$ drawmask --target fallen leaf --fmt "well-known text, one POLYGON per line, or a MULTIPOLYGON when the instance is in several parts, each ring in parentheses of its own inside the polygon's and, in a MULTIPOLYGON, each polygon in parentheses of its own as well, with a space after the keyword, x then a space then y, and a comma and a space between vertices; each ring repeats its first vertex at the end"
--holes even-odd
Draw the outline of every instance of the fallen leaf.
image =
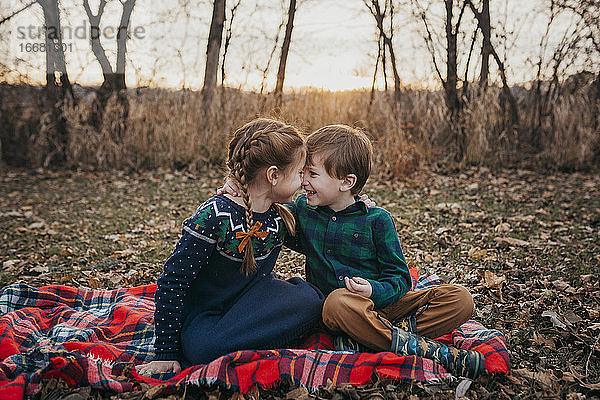
POLYGON ((485 249, 471 248, 473 249, 469 250, 468 255, 471 259, 476 261, 482 259, 486 256, 488 251, 485 249))
POLYGON ((596 319, 600 317, 600 311, 592 309, 586 309, 586 310, 588 313, 590 319, 596 319))
POLYGON ((44 227, 46 225, 45 222, 35 222, 27 226, 28 229, 38 229, 44 227))
POLYGON ((0 213, 0 216, 15 217, 23 217, 24 215, 18 211, 12 210, 5 213, 0 213))
POLYGON ((562 372, 562 377, 560 378, 566 382, 574 383, 576 381, 574 376, 572 373, 568 372, 562 372))
POLYGON ((399 226, 400 225, 404 226, 408 226, 410 225, 410 221, 406 219, 394 218, 395 222, 397 222, 399 226))
POLYGON ((492 272, 488 270, 487 269, 484 273, 484 279, 483 283, 485 287, 492 288, 496 288, 497 286, 499 289, 506 280, 506 276, 504 275, 497 275, 492 272))
POLYGON ((119 275, 111 275, 109 279, 114 285, 119 285, 123 280, 124 279, 123 276, 119 275))
POLYGON ((554 339, 550 338, 547 338, 541 334, 536 332, 535 331, 533 335, 534 337, 534 342, 540 345, 545 346, 553 350, 556 350, 554 339))
POLYGON ((448 209, 457 210, 462 208, 460 204, 458 203, 439 203, 435 206, 437 209, 446 210, 448 209))
POLYGON ((470 387, 472 383, 473 382, 469 379, 462 379, 459 383, 456 388, 455 395, 455 399, 457 400, 466 398, 466 394, 470 387))
POLYGON ((147 399, 151 400, 159 398, 163 393, 164 392, 167 385, 165 384, 160 384, 162 385, 155 386, 150 389, 144 393, 144 398, 147 399))
POLYGON ((121 257, 127 257, 133 255, 137 253, 136 250, 132 249, 133 248, 129 248, 124 250, 114 251, 112 254, 112 256, 121 257))
POLYGON ((104 286, 102 282, 97 278, 92 276, 90 276, 88 281, 89 285, 92 289, 96 289, 104 286))
POLYGON ((594 331, 599 330, 600 330, 600 323, 595 323, 593 324, 589 326, 588 325, 588 330, 594 331))
POLYGON ((570 371, 581 386, 591 390, 600 390, 600 383, 590 384, 585 382, 586 377, 581 374, 575 370, 575 368, 569 363, 568 363, 570 371))
POLYGON ((582 321, 583 320, 572 311, 568 311, 564 316, 565 319, 569 322, 574 325, 582 321))
POLYGON ((547 370, 542 372, 533 372, 523 368, 512 371, 513 373, 525 379, 532 380, 538 384, 542 389, 549 390, 556 390, 555 384, 556 384, 555 378, 551 371, 547 370))
POLYGON ((515 247, 520 246, 530 246, 529 242, 514 238, 506 237, 497 237, 493 239, 500 245, 503 246, 511 246, 515 247))
POLYGON ((571 286, 566 282, 562 280, 558 279, 552 282, 552 283, 554 287, 560 290, 564 290, 571 286))
POLYGON ((567 325, 561 320, 555 310, 547 310, 542 312, 542 317, 548 317, 552 320, 553 326, 561 329, 567 330, 567 325))
POLYGON ((302 400, 309 399, 310 397, 307 389, 302 387, 299 387, 291 391, 286 394, 286 399, 297 399, 302 400))
POLYGON ((3 262, 3 269, 8 270, 12 269, 12 267, 18 263, 19 263, 19 260, 17 259, 11 259, 13 260, 8 260, 3 262))
POLYGON ((511 229, 510 225, 508 223, 504 222, 499 224, 494 227, 494 231, 498 233, 507 232, 509 232, 511 229))
POLYGON ((135 237, 135 235, 131 234, 127 233, 129 234, 115 234, 105 235, 104 238, 109 240, 113 240, 114 242, 125 241, 126 239, 130 239, 135 237))

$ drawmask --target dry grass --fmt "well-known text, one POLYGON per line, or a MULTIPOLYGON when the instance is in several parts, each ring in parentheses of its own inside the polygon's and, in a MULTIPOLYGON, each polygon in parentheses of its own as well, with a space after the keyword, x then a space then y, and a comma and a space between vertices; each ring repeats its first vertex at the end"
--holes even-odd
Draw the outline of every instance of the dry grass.
MULTIPOLYGON (((107 104, 102 122, 96 126, 90 123, 93 95, 80 96, 77 105, 67 105, 63 112, 69 141, 66 150, 68 167, 88 169, 151 169, 160 167, 195 170, 222 165, 225 147, 231 132, 252 118, 263 116, 278 118, 294 124, 308 132, 330 123, 343 123, 364 128, 374 140, 376 151, 376 171, 383 175, 406 176, 425 164, 463 163, 499 167, 529 164, 560 169, 578 170, 598 167, 600 160, 600 100, 590 95, 585 89, 558 97, 536 125, 531 122, 535 120, 532 94, 526 91, 519 97, 520 125, 515 127, 509 122, 497 88, 489 88, 485 95, 472 95, 465 104, 461 127, 465 135, 465 153, 459 156, 455 137, 448 122, 448 114, 442 91, 408 90, 403 92, 400 103, 394 106, 389 93, 377 92, 371 104, 369 90, 334 92, 308 90, 287 94, 281 107, 277 107, 272 96, 230 89, 220 90, 210 113, 202 113, 200 93, 187 90, 131 89, 125 94, 130 108, 127 113, 114 97, 107 104)), ((30 167, 44 166, 52 155, 47 133, 53 130, 54 123, 37 99, 41 91, 37 88, 0 85, 0 97, 13 100, 1 102, 0 137, 2 144, 2 159, 6 164, 30 167)))

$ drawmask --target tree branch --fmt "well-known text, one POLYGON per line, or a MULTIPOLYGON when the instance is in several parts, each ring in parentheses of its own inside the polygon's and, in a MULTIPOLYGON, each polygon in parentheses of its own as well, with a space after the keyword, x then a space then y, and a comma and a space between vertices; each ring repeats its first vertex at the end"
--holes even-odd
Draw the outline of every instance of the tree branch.
POLYGON ((10 15, 9 16, 4 18, 0 21, 0 25, 9 20, 23 11, 27 9, 37 2, 38 1, 32 1, 27 5, 20 9, 14 12, 10 15))

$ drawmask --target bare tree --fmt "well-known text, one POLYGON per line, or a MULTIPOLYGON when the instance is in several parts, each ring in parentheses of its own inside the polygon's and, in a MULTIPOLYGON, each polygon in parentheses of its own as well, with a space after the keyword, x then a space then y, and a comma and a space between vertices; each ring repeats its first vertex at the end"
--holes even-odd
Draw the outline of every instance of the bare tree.
POLYGON ((504 63, 500 58, 491 42, 491 29, 489 7, 488 0, 483 0, 483 9, 480 13, 471 0, 465 0, 465 4, 469 6, 475 17, 478 22, 478 26, 483 36, 482 55, 482 66, 480 80, 480 84, 483 88, 487 87, 488 76, 489 72, 489 55, 493 56, 498 68, 503 86, 503 94, 508 101, 510 109, 510 114, 513 125, 518 125, 519 121, 519 114, 516 101, 509 87, 506 76, 504 63))
MULTIPOLYGON (((447 53, 446 66, 446 81, 444 87, 446 94, 446 99, 447 105, 453 117, 452 120, 457 120, 462 110, 462 103, 459 98, 458 91, 457 48, 457 38, 460 27, 461 20, 464 13, 465 5, 460 8, 460 12, 457 23, 453 24, 454 0, 444 0, 446 15, 445 21, 446 41, 447 45, 446 49, 447 53)), ((460 150, 464 150, 464 144, 461 140, 460 150)))
MULTIPOLYGON (((549 14, 545 31, 539 42, 540 53, 538 57, 536 77, 532 91, 531 111, 528 130, 530 134, 529 142, 534 150, 541 151, 545 135, 551 134, 555 127, 555 108, 560 96, 573 94, 580 84, 589 85, 587 92, 580 92, 579 95, 587 95, 590 102, 598 101, 600 97, 600 71, 597 60, 600 55, 600 5, 599 1, 575 0, 548 0, 545 4, 549 14), (560 17, 567 17, 571 23, 567 28, 561 27, 561 38, 554 45, 551 40, 553 29, 557 29, 560 17), (567 78, 561 88, 561 80, 572 71, 572 65, 585 65, 594 72, 579 72, 567 78), (589 76, 595 76, 595 80, 590 82, 589 76)), ((598 129, 598 122, 595 118, 595 129, 598 129)))
POLYGON ((123 117, 126 117, 128 110, 128 105, 124 90, 126 86, 125 74, 128 30, 131 15, 135 4, 135 0, 119 0, 122 6, 121 17, 116 37, 117 43, 117 55, 115 69, 111 64, 100 39, 100 34, 101 30, 100 26, 107 0, 100 0, 97 12, 94 14, 90 7, 89 0, 83 0, 83 5, 90 23, 90 38, 92 50, 101 67, 103 75, 103 83, 98 91, 94 109, 91 116, 91 123, 95 126, 99 126, 103 116, 105 106, 110 97, 115 94, 124 111, 123 117))
POLYGON ((218 64, 223 32, 223 28, 225 20, 225 0, 214 0, 213 6, 213 10, 207 46, 207 58, 205 68, 204 80, 202 92, 203 100, 203 108, 206 113, 212 105, 217 80, 218 64))
POLYGON ((267 62, 264 68, 257 67, 261 69, 262 75, 260 91, 261 95, 263 93, 265 88, 269 69, 275 55, 277 49, 279 45, 279 39, 281 35, 283 28, 285 24, 285 20, 282 19, 281 23, 278 27, 277 32, 273 41, 273 47, 272 47, 268 57, 267 62))
POLYGON ((374 83, 376 78, 377 66, 381 59, 382 71, 384 75, 384 84, 386 92, 387 90, 387 77, 386 54, 388 51, 394 80, 394 105, 399 106, 402 83, 398 73, 395 54, 393 44, 393 33, 394 6, 392 0, 384 0, 383 9, 378 0, 363 0, 364 4, 369 10, 375 19, 378 32, 378 55, 374 75, 372 93, 374 92, 374 83), (386 29, 385 22, 386 18, 390 20, 386 29))
POLYGON ((61 32, 60 14, 58 0, 38 0, 37 3, 41 6, 44 16, 45 30, 46 76, 45 97, 46 121, 40 121, 41 126, 39 134, 40 139, 48 144, 47 153, 43 165, 63 165, 67 159, 66 151, 68 140, 68 135, 63 110, 65 106, 65 101, 75 102, 69 77, 67 72, 61 32))
POLYGON ((237 9, 240 6, 241 0, 237 0, 237 1, 231 9, 230 12, 230 16, 229 20, 224 22, 228 22, 226 31, 225 36, 225 41, 223 47, 223 53, 221 65, 221 87, 224 88, 224 83, 226 75, 225 70, 226 60, 228 51, 233 33, 233 22, 235 18, 237 9))
POLYGON ((446 70, 446 78, 442 75, 440 67, 437 60, 435 43, 426 11, 420 4, 418 0, 413 0, 413 3, 417 10, 418 14, 424 25, 426 34, 424 39, 432 58, 433 64, 436 72, 444 89, 446 105, 449 112, 449 120, 450 128, 455 138, 457 148, 456 151, 456 159, 462 160, 466 151, 466 136, 463 125, 463 109, 464 105, 458 90, 459 77, 458 76, 458 64, 457 60, 458 50, 458 34, 460 30, 461 23, 466 7, 466 1, 461 4, 455 4, 454 0, 444 0, 444 26, 446 47, 445 48, 446 70), (455 11, 459 11, 455 22, 455 11))
MULTIPOLYGON (((481 50, 481 58, 480 87, 484 89, 488 87, 489 65, 489 60, 491 52, 491 28, 490 15, 489 0, 482 0, 482 10, 478 19, 478 25, 483 37, 483 42, 481 50)), ((474 5, 470 2, 471 9, 475 9, 474 5)))
POLYGON ((586 62, 591 69, 595 68, 596 78, 595 82, 596 90, 595 94, 596 98, 600 98, 600 71, 597 67, 600 56, 600 1, 596 0, 548 0, 551 9, 555 9, 559 12, 564 12, 569 13, 574 16, 580 29, 571 35, 574 46, 580 50, 580 54, 586 55, 587 59, 586 62))
POLYGON ((0 25, 6 22, 20 13, 24 11, 33 5, 37 3, 37 0, 30 2, 21 8, 13 12, 9 15, 6 17, 2 18, 2 20, 0 20, 0 25))
POLYGON ((282 47, 274 94, 276 99, 276 104, 281 105, 283 87, 285 76, 285 72, 287 60, 290 44, 296 10, 296 0, 290 0, 285 34, 282 47))
POLYGON ((66 92, 72 95, 71 85, 67 72, 61 32, 60 13, 59 14, 58 0, 37 0, 38 4, 42 7, 46 29, 45 30, 46 75, 46 89, 51 92, 53 97, 58 96, 59 87, 62 87, 61 92, 66 92))
POLYGON ((135 5, 135 0, 119 0, 122 6, 122 11, 117 34, 117 49, 116 68, 112 68, 100 39, 100 25, 101 21, 107 1, 105 0, 100 0, 98 12, 94 15, 89 5, 89 0, 84 0, 83 5, 90 22, 90 39, 93 52, 101 66, 104 80, 103 81, 102 88, 111 92, 115 92, 126 88, 125 77, 125 58, 127 50, 127 41, 128 37, 127 32, 130 21, 131 14, 135 5))

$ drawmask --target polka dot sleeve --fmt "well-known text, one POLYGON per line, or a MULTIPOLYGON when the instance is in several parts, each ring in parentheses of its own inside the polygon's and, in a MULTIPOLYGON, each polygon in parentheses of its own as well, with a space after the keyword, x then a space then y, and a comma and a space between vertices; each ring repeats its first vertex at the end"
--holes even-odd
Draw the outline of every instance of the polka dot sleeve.
POLYGON ((180 334, 184 317, 184 300, 188 289, 200 270, 208 264, 222 229, 220 221, 209 211, 203 210, 201 225, 197 223, 201 210, 184 222, 182 234, 172 254, 165 263, 163 272, 158 279, 155 297, 156 306, 155 315, 155 349, 156 355, 154 360, 178 360, 180 356, 180 334))

